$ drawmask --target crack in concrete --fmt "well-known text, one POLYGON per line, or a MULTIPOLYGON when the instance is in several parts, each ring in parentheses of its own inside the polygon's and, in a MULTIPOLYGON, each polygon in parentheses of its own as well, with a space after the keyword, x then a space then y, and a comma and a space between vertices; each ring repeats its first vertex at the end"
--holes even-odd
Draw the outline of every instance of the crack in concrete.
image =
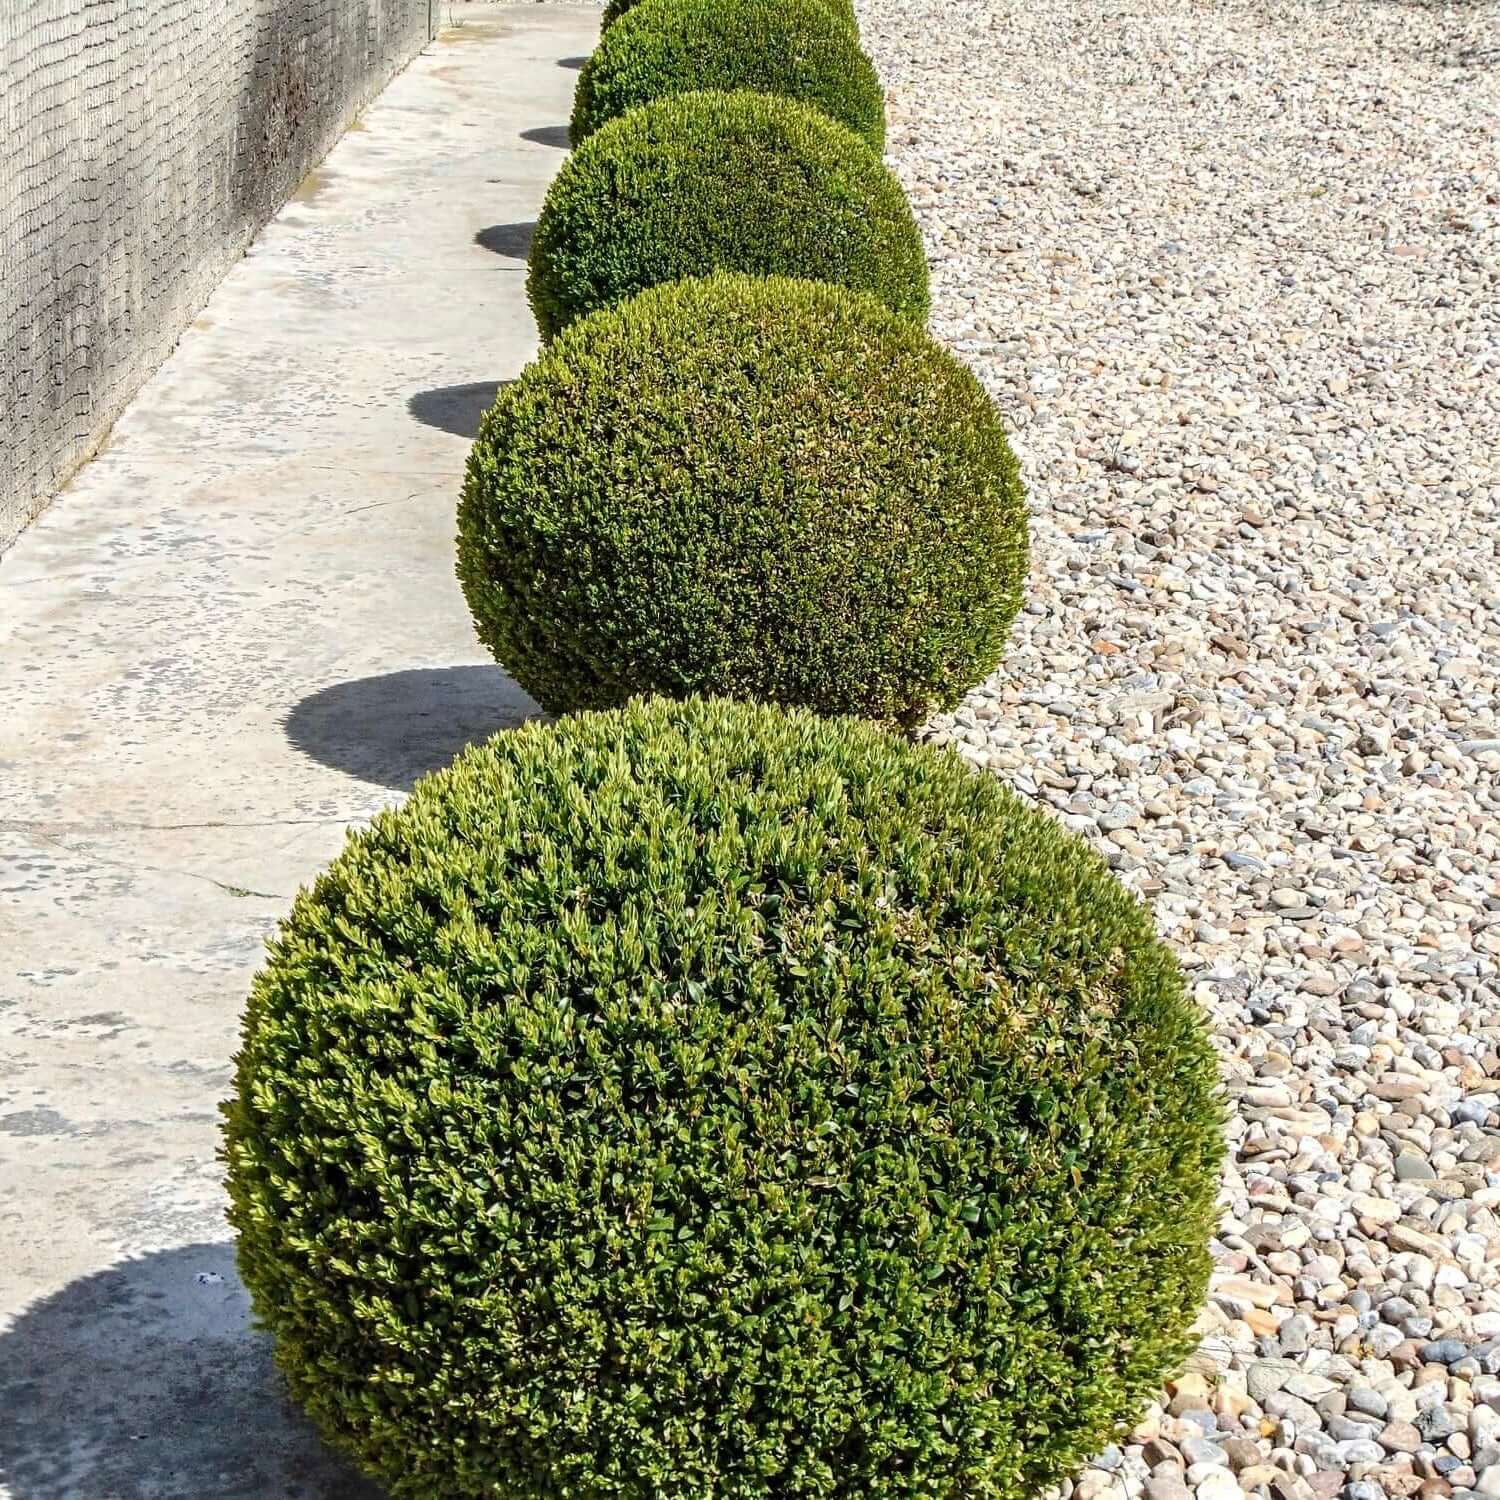
POLYGON ((440 493, 435 487, 425 487, 403 497, 394 497, 390 499, 352 507, 343 512, 344 515, 352 515, 396 504, 404 504, 428 494, 440 493))
POLYGON ((235 897, 285 901, 291 899, 281 894, 259 891, 190 870, 180 868, 133 864, 70 845, 54 835, 37 833, 37 837, 75 858, 86 858, 110 868, 124 869, 131 873, 159 873, 208 883, 235 897))
POLYGON ((44 820, 0 819, 0 832, 31 833, 44 838, 55 839, 54 830, 65 834, 106 835, 114 833, 249 829, 308 826, 346 826, 367 821, 366 816, 358 814, 324 818, 274 819, 239 821, 212 821, 157 824, 138 822, 73 823, 44 820))
POLYGON ((204 880, 219 887, 227 893, 237 898, 249 898, 284 901, 290 899, 284 895, 259 891, 220 881, 212 877, 200 876, 188 871, 170 871, 166 873, 177 873, 192 878, 204 880))

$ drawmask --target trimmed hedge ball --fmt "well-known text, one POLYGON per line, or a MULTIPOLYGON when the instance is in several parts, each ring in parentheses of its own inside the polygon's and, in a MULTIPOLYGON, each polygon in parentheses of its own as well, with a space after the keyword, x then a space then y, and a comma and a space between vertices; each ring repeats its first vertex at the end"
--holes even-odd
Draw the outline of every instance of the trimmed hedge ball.
POLYGON ((655 99, 682 92, 749 90, 792 97, 819 108, 863 137, 878 152, 883 149, 885 129, 883 90, 848 21, 830 10, 823 0, 642 0, 605 31, 596 50, 580 72, 570 127, 575 148, 607 121, 655 99))
MULTIPOLYGON (((609 0, 602 17, 602 27, 606 28, 626 12, 634 8, 642 0, 609 0)), ((853 0, 820 0, 831 11, 844 19, 848 24, 857 28, 857 20, 853 0)))
POLYGON ((797 704, 909 728, 956 701, 997 666, 1022 597, 1027 563, 1027 514, 1020 474, 996 411, 972 373, 916 325, 867 296, 823 283, 722 274, 664 285, 574 323, 495 401, 471 452, 459 513, 458 574, 482 641, 528 693, 553 712, 618 706, 637 693, 706 694, 797 704))
POLYGON ((575 1496, 665 1500, 972 1496, 1026 1500, 1098 1452, 1184 1358, 1205 1285, 1221 1141, 1215 1066, 1202 1022, 1148 916, 1081 839, 949 752, 908 744, 869 725, 756 705, 662 699, 495 736, 374 819, 294 907, 254 984, 227 1119, 227 1164, 240 1267, 293 1391, 327 1435, 402 1500, 575 1496))
POLYGON ((828 281, 870 292, 896 311, 924 321, 929 306, 928 270, 920 231, 900 183, 864 141, 812 106, 770 94, 691 92, 656 100, 602 126, 569 158, 551 185, 533 237, 528 283, 531 303, 544 337, 549 339, 575 318, 656 284, 724 269, 764 275, 777 273, 828 281))

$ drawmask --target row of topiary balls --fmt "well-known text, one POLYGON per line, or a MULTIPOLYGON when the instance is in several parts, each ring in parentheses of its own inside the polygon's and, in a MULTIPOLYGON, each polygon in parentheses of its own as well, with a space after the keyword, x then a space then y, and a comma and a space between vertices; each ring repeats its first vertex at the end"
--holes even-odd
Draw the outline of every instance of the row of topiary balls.
POLYGON ((994 407, 973 375, 924 331, 929 281, 920 233, 902 188, 883 163, 884 97, 845 0, 648 0, 612 11, 601 45, 580 73, 572 124, 575 151, 552 185, 535 231, 528 286, 548 350, 499 400, 479 432, 460 511, 459 574, 482 640, 520 683, 551 711, 618 706, 636 692, 728 694, 913 726, 994 670, 1020 603, 1027 563, 1026 505, 1020 474, 994 407))
POLYGON ((485 642, 560 720, 475 746, 351 842, 281 927, 248 1009, 225 1148, 241 1268, 292 1388, 328 1436, 398 1496, 419 1500, 799 1500, 803 1497, 1024 1500, 1102 1447, 1182 1356, 1203 1290, 1220 1143, 1212 1053, 1172 958, 1098 856, 992 779, 857 717, 910 725, 994 665, 1021 594, 1026 534, 1017 466, 978 382, 922 332, 927 275, 910 209, 878 158, 883 103, 844 0, 618 0, 578 87, 575 143, 538 223, 530 289, 548 349, 496 403, 476 443, 461 508, 460 574, 485 642))

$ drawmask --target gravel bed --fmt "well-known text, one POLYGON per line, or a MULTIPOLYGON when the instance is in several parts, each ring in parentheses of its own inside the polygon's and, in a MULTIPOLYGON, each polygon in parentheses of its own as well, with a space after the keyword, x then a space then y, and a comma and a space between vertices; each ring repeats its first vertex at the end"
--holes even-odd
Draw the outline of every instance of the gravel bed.
POLYGON ((1211 1500, 1500 1494, 1500 563, 1500 5, 1051 0, 866 0, 863 33, 891 91, 890 158, 918 207, 935 267, 935 331, 974 365, 1008 415, 1034 496, 1034 590, 1004 670, 931 730, 1093 838, 1154 909, 1215 1021, 1232 1108, 1221 1230, 1201 1352, 1143 1423, 1065 1492, 1211 1500))

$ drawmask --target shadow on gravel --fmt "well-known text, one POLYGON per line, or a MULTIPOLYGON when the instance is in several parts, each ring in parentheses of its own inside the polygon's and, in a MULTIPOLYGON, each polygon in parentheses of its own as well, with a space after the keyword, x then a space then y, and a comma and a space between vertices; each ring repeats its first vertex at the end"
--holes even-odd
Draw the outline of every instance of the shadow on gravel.
POLYGON ((1500 69, 1500 45, 1496 45, 1492 23, 1485 30, 1485 13, 1481 0, 1365 0, 1370 10, 1418 11, 1438 18, 1451 28, 1448 34, 1431 43, 1399 48, 1398 54, 1442 67, 1480 71, 1500 69))
POLYGON ((520 132, 520 138, 541 145, 565 150, 570 149, 570 127, 566 125, 554 125, 527 129, 520 132))
POLYGON ((520 725, 540 713, 532 699, 497 666, 458 666, 404 671, 336 684, 300 700, 283 725, 290 743, 309 757, 361 780, 407 792, 419 777, 447 765, 466 746, 520 725))
POLYGON ((479 231, 475 238, 478 245, 498 255, 524 261, 528 257, 536 225, 535 221, 522 221, 506 224, 493 225, 479 231))
POLYGON ((512 382, 505 380, 436 388, 419 392, 410 397, 407 404, 410 415, 424 424, 472 440, 477 434, 481 419, 493 404, 500 388, 512 382))
POLYGON ((557 65, 560 69, 581 70, 589 60, 588 55, 578 55, 559 59, 557 65))
POLYGON ((20 1315, 0 1339, 0 1484, 16 1500, 229 1500, 379 1500, 380 1492, 326 1447, 292 1404, 271 1362, 269 1340, 250 1326, 248 1295, 236 1275, 231 1244, 213 1242, 157 1252, 73 1282, 20 1315))

